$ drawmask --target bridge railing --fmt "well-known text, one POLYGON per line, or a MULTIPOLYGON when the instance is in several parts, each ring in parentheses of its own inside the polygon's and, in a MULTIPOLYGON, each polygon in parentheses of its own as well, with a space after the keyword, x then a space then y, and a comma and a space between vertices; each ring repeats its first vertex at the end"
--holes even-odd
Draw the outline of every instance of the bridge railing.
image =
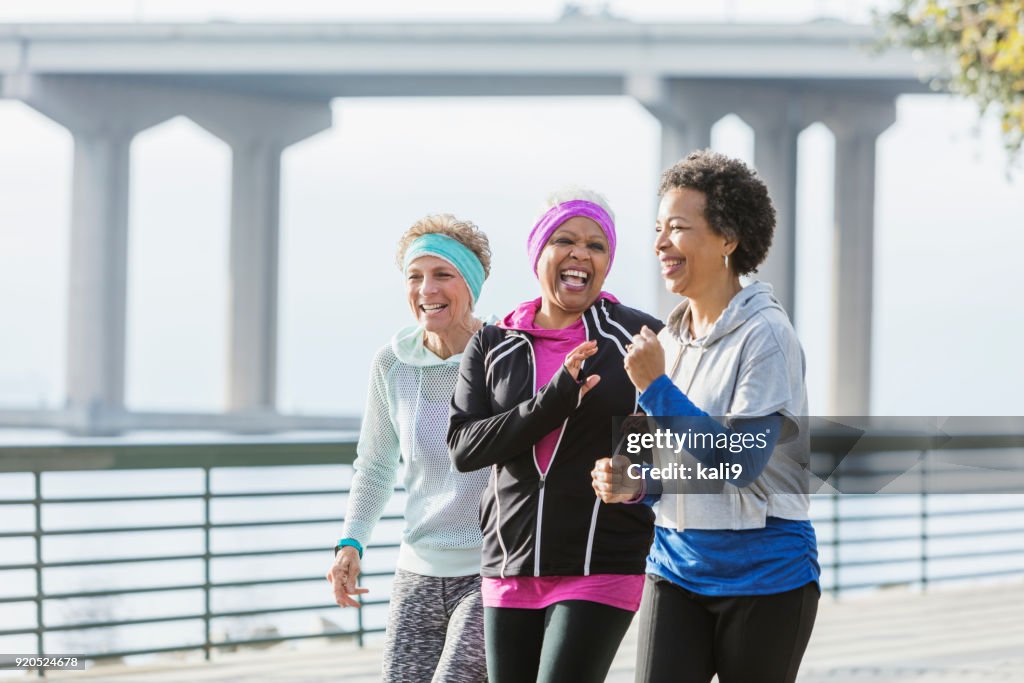
MULTIPOLYGON (((217 650, 308 638, 349 637, 362 644, 365 635, 383 631, 383 618, 367 624, 363 611, 387 605, 377 589, 361 610, 338 610, 323 577, 341 522, 355 448, 352 434, 342 438, 247 438, 168 443, 86 440, 56 445, 0 446, 0 521, 0 543, 23 543, 24 555, 4 551, 0 574, 0 615, 11 609, 22 616, 20 627, 0 618, 0 647, 15 638, 32 639, 37 654, 53 654, 55 643, 73 633, 88 644, 91 631, 161 625, 172 631, 175 624, 200 625, 191 635, 159 646, 84 646, 78 652, 92 659, 181 651, 202 651, 207 659, 217 650), (278 618, 297 613, 343 614, 353 615, 353 626, 238 636, 218 634, 215 623, 253 617, 278 618), (137 492, 129 487, 96 495, 67 493, 68 482, 89 477, 88 472, 152 474, 154 478, 190 474, 191 490, 137 492), (154 570, 152 582, 90 590, 57 590, 60 572, 113 571, 120 565, 146 577, 151 567, 184 562, 186 578, 169 582, 154 570), (142 617, 120 614, 108 604, 135 596, 180 596, 202 595, 197 607, 142 617), (218 577, 218 562, 252 562, 277 557, 305 569, 280 576, 218 577), (218 533, 247 532, 289 538, 268 547, 225 549, 213 542, 218 533), (191 520, 132 521, 141 504, 151 513, 181 502, 199 509, 191 520), (75 618, 60 618, 50 606, 73 600, 109 605, 75 618), (199 543, 185 550, 170 544, 167 552, 151 552, 169 532, 197 535, 199 543), (235 481, 242 470, 263 475, 263 483, 248 490, 218 484, 218 474, 235 481), (288 586, 306 586, 315 597, 280 604, 272 595, 288 586), (327 513, 275 515, 313 500, 330 501, 327 513), (216 513, 215 506, 242 502, 259 520, 216 513), (224 593, 247 589, 245 609, 220 607, 224 593), (55 550, 72 542, 89 547, 85 557, 62 555, 55 550), (142 552, 110 540, 120 534, 132 535, 142 552), (300 487, 287 483, 295 471, 311 473, 300 487), (316 531, 307 543, 295 529, 316 531), (49 483, 62 476, 63 488, 49 483), (30 581, 6 580, 19 574, 30 581)), ((894 584, 924 586, 937 582, 1024 573, 1024 495, 984 496, 970 505, 949 505, 950 496, 925 494, 869 497, 826 494, 813 497, 812 514, 818 534, 823 588, 836 593, 894 584), (977 545, 986 538, 1000 542, 977 545)), ((874 434, 868 445, 876 451, 890 453, 919 449, 919 444, 900 435, 874 434)), ((973 436, 969 446, 985 452, 1024 446, 994 434, 973 436)), ((362 579, 385 581, 393 574, 393 564, 365 571, 362 579)), ((371 544, 372 555, 387 556, 398 543, 371 544)), ((402 519, 394 505, 383 521, 394 523, 394 541, 402 519)), ((828 452, 828 436, 817 434, 811 448, 828 452)), ((919 454, 924 462, 937 451, 923 450, 919 454)))

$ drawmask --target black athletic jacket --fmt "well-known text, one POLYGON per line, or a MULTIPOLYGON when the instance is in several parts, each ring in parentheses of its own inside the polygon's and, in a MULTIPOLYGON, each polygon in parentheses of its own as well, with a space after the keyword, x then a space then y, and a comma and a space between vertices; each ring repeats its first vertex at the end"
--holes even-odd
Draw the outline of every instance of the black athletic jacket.
POLYGON ((594 574, 642 574, 653 535, 653 513, 647 505, 603 505, 592 489, 591 471, 597 459, 612 455, 612 417, 628 415, 636 410, 636 392, 623 367, 625 347, 644 324, 658 332, 663 324, 649 314, 600 298, 583 316, 588 339, 599 341, 597 353, 585 361, 579 379, 596 374, 602 378, 577 406, 579 386, 563 366, 539 392, 535 392, 535 360, 531 335, 487 324, 470 341, 463 355, 453 400, 447 441, 455 468, 464 472, 492 466, 492 476, 481 497, 481 526, 484 541, 481 574, 488 577, 529 576, 580 576, 594 574), (534 457, 534 444, 564 423, 564 428, 546 475, 541 476, 534 457))

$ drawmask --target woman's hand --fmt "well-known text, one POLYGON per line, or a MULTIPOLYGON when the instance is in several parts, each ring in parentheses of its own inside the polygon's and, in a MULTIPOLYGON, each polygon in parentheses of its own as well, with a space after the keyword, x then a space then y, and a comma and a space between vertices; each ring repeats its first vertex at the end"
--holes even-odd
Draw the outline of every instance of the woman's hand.
POLYGON ((339 550, 331 567, 326 574, 326 578, 332 585, 336 602, 340 607, 359 607, 359 602, 351 596, 366 594, 368 589, 355 586, 360 570, 360 559, 357 549, 348 545, 339 550))
POLYGON ((640 491, 641 483, 639 479, 632 479, 627 474, 627 469, 631 462, 625 455, 619 454, 609 458, 603 458, 596 461, 592 474, 592 486, 597 496, 605 503, 621 503, 634 499, 640 491))
POLYGON ((630 379, 636 388, 642 392, 656 379, 665 373, 665 355, 664 350, 656 334, 645 325, 638 334, 634 335, 632 343, 628 344, 626 348, 627 352, 624 362, 625 369, 630 379))
MULTIPOLYGON (((574 380, 578 381, 583 361, 597 353, 598 348, 597 342, 593 340, 589 340, 584 342, 571 351, 566 357, 564 361, 564 366, 574 380)), ((580 400, 593 388, 597 385, 600 380, 600 375, 592 375, 588 377, 580 388, 579 397, 580 400)))

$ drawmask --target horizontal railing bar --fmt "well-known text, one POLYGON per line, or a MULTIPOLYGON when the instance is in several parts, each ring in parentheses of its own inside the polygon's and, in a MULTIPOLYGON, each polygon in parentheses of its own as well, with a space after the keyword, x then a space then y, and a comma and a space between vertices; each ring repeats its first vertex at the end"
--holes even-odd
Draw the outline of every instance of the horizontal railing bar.
MULTIPOLYGON (((193 614, 169 616, 99 622, 87 622, 46 627, 44 631, 48 632, 84 630, 98 628, 109 628, 167 622, 173 622, 204 619, 204 614, 193 614)), ((328 610, 338 608, 334 603, 322 603, 314 605, 307 605, 224 612, 214 612, 209 615, 211 619, 226 618, 236 618, 276 613, 283 613, 303 611, 328 610)), ((3 631, 0 635, 6 635, 3 631)))
MULTIPOLYGON (((905 557, 892 557, 869 560, 833 561, 821 562, 820 567, 829 569, 861 567, 871 567, 895 564, 910 563, 920 564, 921 558, 919 554, 905 557)), ((1024 548, 1018 549, 1005 549, 977 552, 965 552, 936 555, 928 554, 928 562, 955 559, 970 559, 1019 555, 1024 555, 1024 548)))
POLYGON ((122 590, 112 590, 66 593, 46 593, 40 597, 44 600, 57 600, 87 598, 114 597, 125 595, 130 595, 160 592, 169 592, 193 590, 201 590, 205 588, 203 583, 197 584, 182 584, 170 586, 159 586, 131 588, 122 590))
MULTIPOLYGON (((59 632, 88 630, 102 628, 112 628, 159 623, 166 623, 204 619, 205 614, 199 613, 191 614, 91 622, 85 622, 48 626, 44 628, 44 632, 59 632)), ((332 603, 321 603, 323 604, 260 609, 252 610, 213 613, 209 615, 211 619, 256 616, 264 614, 335 609, 336 605, 332 603)), ((13 631, 0 631, 0 636, 24 634, 25 630, 13 631)), ((31 629, 26 632, 34 633, 37 629, 31 629)))
POLYGON ((329 465, 350 465, 356 457, 356 440, 322 439, 293 439, 259 440, 239 438, 233 441, 214 440, 209 442, 163 443, 118 442, 114 439, 98 443, 94 440, 79 443, 39 444, 0 447, 0 472, 17 472, 168 469, 187 469, 206 468, 329 465))
MULTIPOLYGON (((168 494, 99 497, 43 497, 43 504, 78 504, 101 503, 140 502, 178 500, 203 500, 206 496, 201 492, 196 493, 168 494)), ((349 489, 302 489, 302 490, 211 493, 213 499, 232 499, 303 496, 328 495, 343 495, 349 493, 349 489)), ((28 503, 34 502, 29 498, 28 503)))
MULTIPOLYGON (((44 537, 55 536, 148 532, 201 530, 206 529, 204 524, 157 525, 122 527, 103 527, 44 530, 40 535, 44 537)), ((222 523, 211 523, 210 528, 214 530, 219 529, 252 528, 295 525, 329 524, 338 524, 344 520, 338 517, 289 520, 272 520, 222 523)), ((33 531, 19 531, 15 532, 0 532, 0 538, 36 537, 37 533, 33 531)), ((379 521, 399 521, 405 518, 401 515, 383 515, 379 521)))
MULTIPOLYGON (((274 520, 221 523, 211 523, 211 529, 250 528, 294 525, 325 524, 339 524, 341 520, 341 516, 331 516, 333 517, 314 518, 298 520, 274 520)), ((403 516, 391 516, 390 519, 403 519, 403 516)))
POLYGON ((163 654, 175 652, 186 652, 204 649, 203 643, 192 645, 188 644, 131 650, 124 650, 100 653, 90 653, 83 656, 88 660, 99 660, 151 654, 163 654))
MULTIPOLYGON (((979 516, 989 514, 1003 514, 1019 512, 1024 512, 1024 506, 1014 506, 1009 507, 986 509, 957 510, 929 511, 923 514, 921 511, 889 514, 840 516, 841 523, 852 523, 878 521, 911 520, 917 520, 925 516, 929 518, 941 518, 965 516, 979 516)), ((812 523, 831 523, 833 518, 822 515, 820 518, 816 517, 812 518, 812 523)))
POLYGON ((993 570, 982 572, 975 572, 934 576, 930 574, 927 578, 929 583, 941 581, 962 580, 1002 576, 1017 574, 1024 574, 1024 568, 1008 568, 1010 569, 993 570))
MULTIPOLYGON (((206 556, 202 554, 192 554, 190 555, 172 555, 164 556, 82 560, 55 562, 45 562, 44 568, 61 568, 117 564, 170 561, 203 560, 206 556)), ((330 547, 318 546, 304 548, 214 553, 210 555, 210 559, 235 559, 245 557, 257 557, 281 555, 330 552, 330 547)), ((0 565, 0 571, 29 570, 38 568, 33 562, 28 564, 0 565)), ((391 549, 400 547, 399 543, 369 545, 369 549, 391 549)))
POLYGON ((956 559, 969 559, 991 557, 1000 557, 1019 554, 1024 555, 1024 547, 1014 549, 1014 548, 990 550, 979 552, 972 552, 968 551, 953 553, 935 554, 931 554, 927 557, 929 562, 956 559))
MULTIPOLYGON (((53 568, 64 568, 90 566, 100 566, 118 564, 171 561, 199 560, 204 559, 204 554, 190 554, 188 555, 175 555, 144 557, 134 557, 120 558, 65 561, 55 562, 46 562, 44 568, 48 569, 53 568)), ((34 568, 33 564, 30 568, 34 568)))
MULTIPOLYGON (((205 442, 171 443, 106 440, 5 446, 1 449, 0 472, 27 472, 128 469, 286 466, 351 464, 356 456, 355 438, 347 436, 331 438, 235 439, 231 441, 216 439, 205 442)), ((863 434, 856 443, 859 450, 878 453, 921 452, 938 453, 950 451, 1012 449, 1024 446, 1024 434, 1008 433, 952 433, 948 442, 937 444, 933 434, 878 429, 863 434)), ((842 430, 816 429, 811 433, 811 452, 827 456, 836 453, 846 455, 850 447, 849 433, 842 430)))
MULTIPOLYGON (((191 555, 180 555, 83 560, 45 563, 44 568, 61 568, 149 562, 200 560, 206 557, 200 553, 191 555)), ((236 559, 246 557, 260 557, 323 552, 331 550, 320 546, 303 548, 229 552, 211 554, 211 559, 236 559)), ((819 545, 829 547, 847 545, 920 541, 920 534, 909 534, 900 536, 878 537, 859 537, 835 539, 819 539, 819 545)), ((1024 533, 1024 528, 1008 528, 1004 529, 980 530, 975 529, 938 533, 929 533, 926 537, 930 540, 944 540, 961 538, 1024 533)), ((37 568, 34 563, 0 565, 0 571, 31 570, 37 568)), ((391 549, 399 547, 399 543, 369 545, 369 549, 391 549)), ((377 574, 390 575, 391 571, 377 574)), ((372 576, 365 572, 362 576, 372 576)))
MULTIPOLYGON (((267 585, 279 585, 283 584, 296 583, 320 581, 326 583, 325 576, 322 575, 313 577, 291 577, 230 582, 212 583, 210 589, 230 589, 256 586, 267 585)), ((361 577, 366 575, 361 573, 361 577)))
POLYGON ((23 629, 10 629, 0 630, 0 637, 20 635, 35 634, 40 631, 35 627, 28 627, 23 629))
POLYGON ((305 605, 284 607, 268 608, 227 612, 216 612, 210 614, 211 619, 226 618, 235 618, 264 615, 264 614, 319 610, 338 609, 337 603, 321 603, 314 605, 305 605))
POLYGON ((186 494, 143 494, 127 496, 91 497, 48 497, 44 496, 41 502, 47 505, 81 504, 139 502, 186 500, 201 500, 205 497, 201 492, 186 494))
POLYGON ((34 563, 25 563, 27 564, 22 564, 0 565, 0 572, 5 571, 34 570, 38 566, 34 563))
MULTIPOLYGON (((350 493, 350 489, 312 489, 308 490, 286 491, 231 492, 232 493, 212 493, 213 499, 234 499, 245 498, 268 497, 306 496, 321 495, 329 495, 346 494, 350 493)), ((401 487, 393 490, 398 492, 405 491, 401 487)))
MULTIPOLYGON (((211 559, 231 559, 245 557, 252 557, 269 556, 281 554, 298 554, 320 552, 331 553, 332 547, 318 546, 283 550, 242 551, 232 552, 215 553, 211 555, 211 559)), ((391 543, 387 544, 377 544, 367 547, 386 549, 399 547, 400 543, 391 543)))
MULTIPOLYGON (((93 497, 44 497, 40 502, 46 504, 80 504, 103 503, 139 502, 182 500, 203 500, 206 496, 201 492, 195 493, 165 494, 93 497)), ((297 490, 263 491, 246 492, 212 493, 212 499, 235 499, 276 497, 331 495, 344 495, 350 493, 350 489, 305 489, 297 490)), ((32 505, 38 501, 32 498, 22 499, 0 499, 0 505, 32 505)), ((402 492, 403 488, 396 488, 394 492, 402 492)))
POLYGON ((159 623, 165 623, 195 620, 203 620, 203 613, 193 614, 153 617, 97 622, 86 622, 49 626, 45 627, 44 632, 57 632, 87 630, 98 628, 109 628, 159 623))
MULTIPOLYGON (((56 600, 90 598, 115 597, 138 594, 195 590, 202 590, 208 586, 200 583, 129 588, 113 590, 41 594, 38 599, 45 600, 56 600)), ((290 577, 231 582, 219 582, 208 585, 211 590, 220 589, 229 589, 267 585, 276 585, 307 582, 320 582, 325 580, 322 575, 315 576, 290 577)), ((0 597, 0 603, 35 602, 36 595, 24 595, 22 596, 0 597)), ((375 578, 391 576, 395 573, 391 571, 380 571, 376 572, 360 572, 360 578, 375 578)))
POLYGON ((129 527, 105 527, 44 530, 42 536, 58 536, 127 533, 175 531, 200 530, 204 528, 203 523, 193 524, 153 525, 129 527))
MULTIPOLYGON (((980 537, 1001 534, 1011 534, 1024 533, 1024 526, 1015 528, 1009 528, 986 530, 967 530, 939 533, 927 533, 927 539, 951 539, 967 537, 980 537)), ((920 541, 922 536, 918 533, 905 535, 886 537, 860 537, 848 538, 844 536, 837 540, 840 545, 875 543, 920 541)), ((835 538, 824 541, 819 540, 819 544, 832 546, 838 543, 835 538)))

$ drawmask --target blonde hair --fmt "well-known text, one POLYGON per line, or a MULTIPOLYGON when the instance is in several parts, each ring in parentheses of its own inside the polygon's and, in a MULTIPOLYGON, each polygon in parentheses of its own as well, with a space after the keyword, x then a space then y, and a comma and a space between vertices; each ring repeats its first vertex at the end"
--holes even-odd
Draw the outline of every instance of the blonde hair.
POLYGON ((485 277, 489 276, 491 256, 491 250, 487 236, 473 222, 461 220, 450 213, 428 215, 414 223, 399 239, 396 255, 396 263, 400 271, 403 269, 405 253, 412 242, 423 235, 432 234, 441 234, 456 240, 472 251, 483 266, 485 277))

